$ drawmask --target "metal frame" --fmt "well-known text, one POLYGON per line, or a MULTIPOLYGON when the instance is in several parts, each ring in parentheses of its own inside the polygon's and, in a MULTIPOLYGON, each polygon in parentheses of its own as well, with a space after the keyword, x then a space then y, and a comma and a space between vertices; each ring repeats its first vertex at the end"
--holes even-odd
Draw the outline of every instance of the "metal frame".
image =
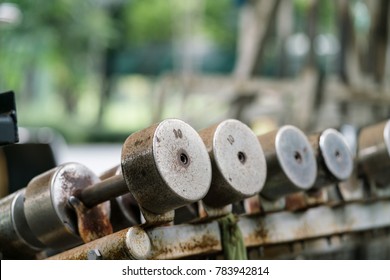
MULTIPOLYGON (((390 199, 384 199, 370 202, 356 202, 334 207, 328 206, 320 206, 308 209, 302 212, 279 212, 262 215, 241 216, 238 224, 243 234, 244 242, 247 247, 253 247, 285 243, 336 235, 390 227, 390 199)), ((222 249, 218 220, 203 222, 145 229, 151 241, 151 252, 148 259, 178 259, 220 253, 222 249)), ((88 251, 99 249, 103 259, 130 259, 126 242, 136 242, 136 240, 126 240, 127 229, 51 257, 50 259, 88 259, 88 251)))

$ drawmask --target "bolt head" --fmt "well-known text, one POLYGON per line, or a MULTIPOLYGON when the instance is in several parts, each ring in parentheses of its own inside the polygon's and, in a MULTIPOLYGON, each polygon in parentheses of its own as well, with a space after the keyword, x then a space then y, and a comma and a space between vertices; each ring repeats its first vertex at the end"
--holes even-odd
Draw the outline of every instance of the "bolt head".
POLYGON ((98 249, 92 249, 94 250, 90 250, 87 255, 88 260, 103 260, 102 255, 98 249))

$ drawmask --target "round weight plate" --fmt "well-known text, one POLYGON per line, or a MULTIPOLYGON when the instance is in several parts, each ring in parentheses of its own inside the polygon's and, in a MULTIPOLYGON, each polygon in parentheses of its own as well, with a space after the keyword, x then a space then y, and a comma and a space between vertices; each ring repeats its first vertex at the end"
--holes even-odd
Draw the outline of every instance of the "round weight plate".
POLYGON ((350 177, 353 170, 353 158, 349 148, 342 134, 334 129, 327 129, 322 132, 319 141, 319 145, 323 159, 327 168, 331 173, 334 176, 340 181, 348 179, 350 177))
POLYGON ((280 128, 276 136, 275 145, 277 157, 283 170, 286 175, 295 186, 304 190, 306 190, 313 186, 317 173, 317 165, 313 150, 307 138, 303 132, 297 128, 289 125, 287 125, 280 128))

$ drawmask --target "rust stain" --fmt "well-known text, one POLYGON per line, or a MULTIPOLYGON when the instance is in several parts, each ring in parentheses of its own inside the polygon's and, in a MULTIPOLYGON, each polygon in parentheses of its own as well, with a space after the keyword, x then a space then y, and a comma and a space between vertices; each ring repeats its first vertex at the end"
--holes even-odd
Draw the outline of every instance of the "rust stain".
POLYGON ((251 197, 250 197, 244 200, 244 206, 247 214, 255 214, 260 213, 262 208, 261 205, 260 200, 258 195, 255 196, 251 197))
POLYGON ((249 235, 245 238, 245 244, 250 246, 255 245, 264 244, 269 243, 269 237, 268 239, 269 233, 269 232, 264 223, 263 220, 260 220, 258 225, 254 231, 254 232, 249 235))
POLYGON ((196 239, 192 242, 184 243, 185 244, 179 243, 180 250, 185 251, 190 251, 188 252, 195 251, 203 251, 218 245, 220 243, 219 242, 213 235, 209 234, 205 234, 204 236, 203 234, 200 240, 196 239))
POLYGON ((107 215, 105 215, 101 209, 101 205, 100 205, 88 210, 84 213, 84 216, 78 219, 79 231, 80 235, 85 243, 92 241, 104 236, 111 234, 113 231, 112 226, 109 219, 107 215))
POLYGON ((212 234, 207 233, 200 236, 190 240, 187 240, 184 242, 171 243, 167 244, 162 241, 158 239, 153 241, 154 253, 152 259, 166 259, 174 257, 174 256, 179 258, 192 255, 201 254, 207 253, 214 250, 219 244, 219 240, 212 234))
POLYGON ((321 190, 317 190, 310 192, 307 193, 307 203, 309 206, 313 206, 322 204, 326 203, 327 199, 326 191, 323 189, 319 189, 321 190))
POLYGON ((139 139, 134 142, 134 146, 138 146, 142 144, 143 142, 143 140, 139 139))
MULTIPOLYGON (((67 169, 67 171, 62 174, 64 175, 62 175, 65 181, 66 182, 74 189, 79 189, 92 184, 93 182, 91 176, 79 176, 79 174, 75 171, 68 171, 67 169)), ((64 185, 63 188, 69 187, 68 185, 64 185)))
POLYGON ((99 250, 104 260, 114 260, 129 259, 130 257, 127 250, 126 241, 126 235, 128 230, 127 229, 120 231, 91 242, 69 250, 49 258, 47 259, 58 260, 86 260, 88 257, 88 252, 95 249, 99 250))
POLYGON ((110 235, 106 237, 102 238, 102 240, 106 239, 108 241, 106 242, 101 242, 101 251, 104 259, 109 260, 117 260, 130 259, 126 243, 126 236, 128 229, 126 229, 121 231, 110 236, 110 235))
POLYGON ((314 234, 310 225, 309 226, 305 220, 299 228, 298 226, 298 229, 294 231, 294 239, 296 240, 305 239, 309 237, 313 237, 314 235, 314 234))
POLYGON ((109 219, 109 214, 108 216, 110 206, 109 202, 102 203, 92 208, 88 208, 83 205, 81 201, 74 197, 69 200, 71 204, 75 210, 77 215, 78 228, 79 234, 83 241, 87 243, 107 235, 111 234, 113 231, 112 226, 109 219))
POLYGON ((288 195, 285 200, 286 202, 286 210, 293 211, 294 211, 307 208, 307 204, 305 198, 305 194, 303 193, 297 193, 289 195, 288 195))
POLYGON ((215 130, 216 130, 219 124, 220 123, 216 124, 207 128, 203 129, 198 132, 203 141, 210 156, 212 156, 213 152, 213 142, 215 130))

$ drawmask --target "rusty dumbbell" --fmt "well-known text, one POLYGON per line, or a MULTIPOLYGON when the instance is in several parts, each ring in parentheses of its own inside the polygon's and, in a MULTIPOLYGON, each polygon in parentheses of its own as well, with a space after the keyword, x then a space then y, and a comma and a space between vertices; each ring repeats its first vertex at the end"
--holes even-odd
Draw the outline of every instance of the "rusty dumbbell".
POLYGON ((327 192, 324 188, 336 183, 346 181, 352 174, 354 163, 352 154, 343 135, 335 129, 330 128, 318 133, 312 134, 308 136, 309 141, 314 151, 314 153, 317 163, 317 175, 314 183, 309 192, 296 193, 286 197, 286 209, 291 210, 296 210, 324 203, 328 200, 327 192))
MULTIPOLYGON (((255 134, 251 130, 248 126, 237 120, 229 119, 198 132, 206 146, 212 165, 212 180, 210 188, 203 201, 207 208, 220 208, 254 195, 260 192, 264 184, 266 176, 266 166, 264 154, 255 134)), ((134 224, 135 212, 132 201, 131 195, 125 195, 117 198, 115 202, 123 215, 129 224, 134 224)), ((197 209, 196 204, 192 206, 180 209, 177 213, 177 222, 187 221, 197 217, 197 209)), ((101 176, 111 176, 121 171, 112 169, 101 176)))
MULTIPOLYGON (((29 231, 43 246, 38 243, 27 247, 69 248, 81 242, 80 238, 77 233, 77 226, 72 209, 69 205, 69 200, 73 198, 82 203, 83 207, 90 209, 110 199, 124 194, 130 191, 142 209, 154 215, 162 215, 184 205, 203 199, 209 189, 211 178, 211 163, 204 144, 202 140, 194 129, 184 122, 176 119, 169 119, 130 135, 123 146, 121 165, 122 173, 102 181, 86 168, 78 164, 66 164, 36 177, 30 182, 25 191, 23 207, 20 211, 27 222, 29 231)), ((0 203, 1 216, 6 216, 13 212, 12 204, 3 199, 0 203)), ((6 244, 13 238, 2 234, 0 238, 0 251, 4 251, 8 248, 6 244)), ((8 227, 13 225, 2 222, 0 226, 8 227)), ((13 231, 6 228, 0 228, 1 232, 13 231)))
POLYGON ((262 190, 265 180, 267 171, 264 153, 260 144, 256 136, 248 126, 237 120, 230 119, 200 131, 199 133, 207 148, 212 164, 212 181, 209 192, 203 199, 205 205, 215 208, 219 208, 257 194, 262 190))
POLYGON ((263 189, 260 194, 268 200, 273 201, 293 193, 308 190, 314 185, 317 174, 317 164, 313 149, 307 137, 302 131, 292 125, 287 125, 263 135, 258 136, 264 152, 267 164, 267 178, 263 189))
MULTIPOLYGON (((99 180, 96 175, 83 165, 75 163, 69 163, 50 170, 32 179, 27 187, 1 200, 0 205, 0 214, 1 218, 0 227, 0 249, 6 257, 23 257, 32 256, 33 254, 46 248, 66 249, 81 243, 82 241, 78 233, 77 221, 74 217, 74 213, 68 203, 69 197, 75 195, 87 186, 98 182, 99 180)), ((109 207, 106 203, 92 210, 99 213, 99 219, 108 220, 109 213, 101 210, 109 207)))
POLYGON ((330 185, 330 184, 347 180, 352 174, 354 163, 352 154, 343 135, 335 129, 330 128, 319 133, 310 135, 309 140, 314 150, 317 161, 318 170, 316 180, 313 187, 315 189, 330 185))
POLYGON ((41 243, 31 231, 24 214, 23 206, 25 189, 23 189, 8 196, 0 201, 0 250, 2 253, 4 258, 33 258, 35 254, 44 248, 44 244, 41 243))
POLYGON ((187 124, 182 121, 174 119, 170 119, 130 135, 125 142, 122 149, 121 164, 122 173, 111 177, 93 186, 87 187, 79 196, 82 202, 87 206, 92 206, 106 200, 126 193, 130 191, 141 207, 155 214, 162 214, 192 202, 200 200, 208 191, 211 179, 211 165, 204 144, 195 130, 187 124))
POLYGON ((388 120, 383 122, 362 128, 360 132, 358 143, 358 164, 360 176, 365 176, 377 184, 377 186, 382 187, 387 186, 390 182, 390 174, 389 170, 390 164, 390 121, 388 120))

